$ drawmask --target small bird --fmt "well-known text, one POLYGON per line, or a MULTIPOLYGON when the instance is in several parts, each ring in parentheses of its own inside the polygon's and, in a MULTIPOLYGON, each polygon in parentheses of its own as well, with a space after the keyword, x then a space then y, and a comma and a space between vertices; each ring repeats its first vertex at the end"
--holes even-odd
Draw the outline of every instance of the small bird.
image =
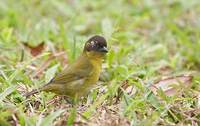
POLYGON ((50 82, 44 85, 38 89, 35 89, 30 92, 24 95, 27 97, 42 91, 53 92, 60 95, 64 95, 73 98, 79 98, 82 96, 86 95, 95 85, 99 78, 102 66, 102 61, 104 57, 108 51, 107 47, 107 43, 103 36, 96 35, 92 37, 85 43, 85 45, 82 54, 78 57, 76 61, 70 65, 60 73, 53 78, 50 82))

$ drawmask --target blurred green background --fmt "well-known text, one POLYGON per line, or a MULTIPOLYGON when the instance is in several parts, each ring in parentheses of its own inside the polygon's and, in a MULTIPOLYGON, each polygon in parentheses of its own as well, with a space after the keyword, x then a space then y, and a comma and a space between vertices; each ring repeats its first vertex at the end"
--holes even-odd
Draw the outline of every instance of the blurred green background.
MULTIPOLYGON (((20 108, 15 110, 18 125, 42 125, 42 123, 37 124, 38 120, 42 120, 40 116, 45 108, 43 103, 41 108, 34 113, 34 117, 26 117, 27 113, 25 110, 26 106, 23 102, 24 100, 22 96, 14 85, 24 85, 33 88, 38 87, 41 83, 46 82, 52 77, 68 63, 73 61, 79 55, 86 40, 90 37, 97 34, 102 35, 108 40, 109 52, 104 67, 107 80, 102 84, 114 86, 113 90, 106 86, 109 96, 105 98, 107 107, 112 106, 112 100, 122 82, 133 77, 141 79, 143 81, 134 80, 133 84, 135 88, 135 92, 134 96, 129 96, 125 93, 122 94, 129 98, 128 104, 121 107, 117 113, 123 118, 127 118, 131 125, 139 125, 162 124, 194 124, 198 125, 200 115, 195 113, 194 116, 185 116, 184 111, 179 113, 173 109, 174 106, 184 110, 196 110, 198 107, 198 99, 191 99, 197 96, 200 89, 200 76, 199 78, 200 63, 200 0, 195 0, 109 0, 22 0, 0 0, 0 90, 1 116, 0 120, 6 125, 13 124, 13 117, 8 106, 20 108), (154 100, 145 99, 144 97, 149 95, 148 85, 153 84, 154 80, 166 76, 174 76, 183 74, 191 74, 195 77, 191 83, 191 89, 186 90, 181 98, 177 96, 166 98, 164 103, 157 104, 157 99, 152 93, 154 100), (59 60, 55 59, 51 60, 47 67, 37 79, 33 77, 39 66, 50 57, 48 53, 62 52, 64 51, 68 60, 63 63, 59 60), (41 54, 42 56, 38 58, 30 55, 28 50, 25 48, 23 43, 28 43, 28 45, 37 47, 43 41, 47 47, 41 54), (174 104, 178 98, 182 103, 174 104), (147 110, 152 107, 151 111, 147 110)), ((99 90, 97 89, 90 95, 93 100, 97 97, 99 90)), ((41 95, 42 102, 53 97, 50 93, 47 98, 41 95)), ((122 97, 119 104, 124 104, 127 100, 122 97)), ((49 125, 55 118, 50 118, 49 125)))

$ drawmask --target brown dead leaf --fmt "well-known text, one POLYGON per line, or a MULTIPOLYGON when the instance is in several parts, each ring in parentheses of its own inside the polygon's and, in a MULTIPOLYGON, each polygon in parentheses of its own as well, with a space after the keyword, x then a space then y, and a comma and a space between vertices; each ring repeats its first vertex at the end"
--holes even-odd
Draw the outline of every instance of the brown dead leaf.
POLYGON ((42 52, 45 48, 45 43, 43 42, 38 45, 34 47, 30 45, 27 43, 23 43, 23 44, 26 48, 30 50, 31 55, 35 57, 36 56, 42 53, 42 52))
POLYGON ((136 91, 133 85, 130 85, 128 80, 124 80, 126 81, 123 81, 120 87, 120 89, 119 87, 117 93, 116 97, 115 104, 119 102, 121 97, 123 93, 124 92, 125 92, 129 95, 132 96, 136 91))
POLYGON ((120 98, 123 92, 123 90, 125 90, 129 87, 128 80, 124 80, 126 81, 123 81, 120 87, 120 89, 119 87, 117 93, 116 97, 115 104, 119 102, 120 100, 120 98))
POLYGON ((166 75, 171 73, 170 72, 172 71, 172 68, 169 66, 163 66, 159 68, 157 72, 162 75, 166 75))
POLYGON ((150 86, 150 88, 154 94, 157 94, 158 89, 162 89, 167 96, 172 96, 176 94, 177 93, 177 89, 172 85, 180 86, 178 85, 185 87, 189 87, 192 81, 193 77, 192 76, 180 75, 182 76, 171 77, 163 79, 159 81, 158 81, 150 86))

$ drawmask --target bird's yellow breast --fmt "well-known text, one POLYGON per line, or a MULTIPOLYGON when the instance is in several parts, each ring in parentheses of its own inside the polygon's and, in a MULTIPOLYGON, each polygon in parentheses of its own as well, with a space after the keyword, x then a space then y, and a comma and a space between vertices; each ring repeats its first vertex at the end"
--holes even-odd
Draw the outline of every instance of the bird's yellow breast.
POLYGON ((91 60, 90 60, 92 67, 92 69, 90 75, 85 79, 84 84, 80 87, 81 89, 81 93, 82 91, 81 95, 82 95, 89 92, 95 85, 99 79, 99 77, 101 70, 101 60, 95 59, 97 60, 93 59, 91 60))
POLYGON ((98 81, 101 70, 101 65, 98 65, 101 63, 98 61, 92 61, 92 63, 93 67, 89 77, 88 77, 86 82, 88 83, 85 85, 90 85, 94 84, 98 81))

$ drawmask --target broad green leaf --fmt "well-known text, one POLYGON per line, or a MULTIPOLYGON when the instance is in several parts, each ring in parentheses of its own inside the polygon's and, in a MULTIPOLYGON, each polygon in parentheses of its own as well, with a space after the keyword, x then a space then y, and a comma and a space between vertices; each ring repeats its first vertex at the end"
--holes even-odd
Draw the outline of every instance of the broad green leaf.
POLYGON ((45 74, 45 82, 47 83, 55 76, 57 69, 59 65, 60 64, 57 64, 47 70, 45 74))
POLYGON ((64 112, 66 110, 59 110, 55 112, 53 112, 49 115, 42 119, 42 122, 38 125, 43 126, 51 126, 54 120, 64 112))
POLYGON ((77 112, 76 108, 72 108, 70 114, 67 119, 67 126, 72 126, 75 120, 77 112))

